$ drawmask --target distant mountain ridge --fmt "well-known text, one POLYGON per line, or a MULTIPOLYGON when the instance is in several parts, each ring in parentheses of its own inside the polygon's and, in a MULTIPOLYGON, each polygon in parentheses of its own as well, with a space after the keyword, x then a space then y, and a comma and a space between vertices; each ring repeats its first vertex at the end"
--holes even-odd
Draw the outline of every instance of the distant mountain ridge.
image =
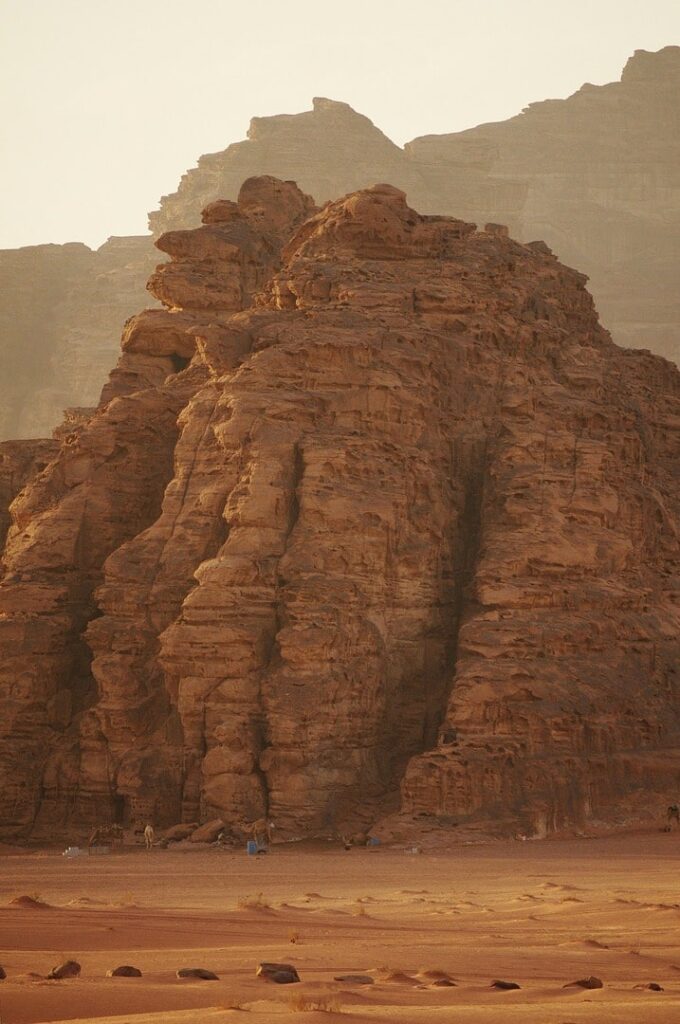
MULTIPOLYGON (((320 203, 381 181, 389 181, 406 192, 410 203, 423 211, 449 214, 479 223, 500 222, 519 240, 545 239, 561 260, 587 273, 602 321, 621 345, 648 349, 680 363, 680 46, 669 46, 655 53, 639 50, 627 62, 620 81, 601 86, 585 85, 569 98, 534 103, 515 117, 452 134, 422 136, 400 149, 369 120, 344 103, 317 97, 310 112, 252 119, 247 139, 199 159, 198 165, 183 176, 176 192, 163 198, 149 221, 154 234, 196 224, 202 208, 217 198, 235 199, 243 179, 260 173, 294 181, 320 203)), ((19 368, 0 383, 3 413, 0 436, 44 436, 60 419, 63 406, 91 406, 117 356, 120 322, 142 304, 143 285, 157 257, 148 238, 118 239, 119 252, 75 252, 73 246, 32 247, 33 266, 27 270, 27 250, 0 250, 0 347, 8 366, 19 368)))

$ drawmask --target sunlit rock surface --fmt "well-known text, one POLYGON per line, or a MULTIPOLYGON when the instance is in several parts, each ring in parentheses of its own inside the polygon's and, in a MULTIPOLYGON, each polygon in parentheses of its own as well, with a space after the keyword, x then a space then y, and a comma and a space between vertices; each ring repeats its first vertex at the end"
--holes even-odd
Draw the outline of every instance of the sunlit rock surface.
POLYGON ((177 192, 164 198, 149 219, 154 232, 195 223, 202 207, 216 196, 234 197, 245 175, 263 172, 294 179, 319 202, 380 181, 389 181, 405 190, 420 211, 459 216, 477 223, 500 222, 519 240, 545 239, 562 261, 587 273, 601 319, 619 344, 652 350, 680 363, 680 46, 669 46, 655 53, 639 50, 628 60, 620 81, 601 86, 585 85, 570 98, 533 103, 517 117, 462 132, 416 138, 402 150, 390 142, 372 123, 343 103, 316 98, 312 112, 253 119, 247 140, 201 158, 197 167, 184 175, 177 192))
MULTIPOLYGON (((195 226, 204 207, 215 200, 235 200, 244 178, 265 173, 294 180, 319 203, 384 180, 406 190, 410 202, 423 212, 446 213, 479 223, 500 222, 519 240, 544 239, 564 262, 587 273, 602 321, 621 345, 650 350, 680 362, 680 46, 653 53, 638 50, 625 66, 621 81, 602 86, 585 85, 569 99, 534 103, 515 118, 457 133, 418 138, 401 149, 347 104, 317 97, 310 112, 252 119, 248 139, 203 157, 149 218, 154 234, 195 226)), ((0 382, 0 437, 47 436, 67 406, 91 406, 116 359, 120 322, 140 307, 144 284, 158 258, 148 237, 113 239, 95 253, 82 246, 44 246, 0 251, 0 351, 8 368, 0 382)))
POLYGON ((159 825, 219 819, 230 825, 270 815, 283 838, 373 827, 390 836, 426 822, 532 835, 609 816, 627 800, 673 796, 680 764, 678 702, 680 373, 662 358, 616 347, 599 324, 583 275, 560 264, 545 244, 520 245, 495 222, 482 231, 466 220, 417 214, 392 185, 378 185, 340 198, 319 211, 295 183, 264 177, 245 182, 238 202, 211 203, 199 228, 163 233, 158 247, 170 256, 149 281, 164 308, 143 311, 125 325, 121 356, 96 410, 72 414, 52 460, 14 500, 0 588, 0 684, 3 696, 0 817, 4 835, 48 836, 106 819, 133 822, 140 814, 159 825))

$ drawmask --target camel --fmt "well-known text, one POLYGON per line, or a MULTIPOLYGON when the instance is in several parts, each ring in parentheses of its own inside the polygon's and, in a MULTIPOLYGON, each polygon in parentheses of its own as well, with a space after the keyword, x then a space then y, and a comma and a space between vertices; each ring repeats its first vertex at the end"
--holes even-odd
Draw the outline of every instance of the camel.
POLYGON ((152 825, 148 823, 145 827, 144 832, 144 837, 146 849, 149 850, 151 849, 155 840, 155 833, 154 829, 152 825))
POLYGON ((366 846, 368 843, 368 834, 364 832, 360 832, 352 834, 341 833, 339 836, 340 841, 344 847, 345 850, 349 850, 355 846, 366 846))
POLYGON ((258 850, 266 850, 268 845, 272 843, 274 824, 268 819, 262 818, 249 825, 245 826, 246 833, 252 836, 257 845, 258 850))
POLYGON ((88 842, 88 850, 95 846, 108 844, 113 845, 117 844, 122 846, 124 838, 124 831, 122 825, 113 823, 96 826, 91 833, 88 842))

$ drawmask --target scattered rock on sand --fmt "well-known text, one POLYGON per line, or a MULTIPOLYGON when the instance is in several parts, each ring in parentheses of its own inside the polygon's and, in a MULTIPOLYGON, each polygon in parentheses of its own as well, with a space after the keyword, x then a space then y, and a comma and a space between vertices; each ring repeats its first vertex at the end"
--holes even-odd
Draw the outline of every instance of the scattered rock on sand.
POLYGON ((381 968, 378 972, 379 981, 401 984, 407 984, 416 985, 418 980, 402 971, 389 968, 381 968))
POLYGON ((433 987, 456 987, 456 983, 449 978, 439 978, 431 982, 433 987))
POLYGON ((374 979, 368 975, 356 974, 345 974, 347 975, 335 976, 333 980, 347 984, 360 985, 369 985, 374 984, 374 979))
POLYGON ((3 967, 1 965, 0 968, 0 980, 5 980, 6 978, 6 973, 3 967))
POLYGON ((116 968, 108 970, 106 976, 109 977, 142 977, 142 972, 138 968, 128 965, 124 965, 116 968))
POLYGON ((218 975, 209 970, 201 968, 184 968, 176 970, 176 976, 179 978, 192 978, 202 980, 219 980, 218 975))
POLYGON ((646 985, 643 984, 635 985, 635 989, 642 989, 649 990, 657 992, 663 992, 664 988, 660 984, 656 983, 650 983, 646 985))
POLYGON ((271 980, 278 984, 287 984, 296 983, 300 980, 296 972, 286 971, 277 971, 271 974, 271 980))
POLYGON ((21 895, 10 900, 10 906, 20 907, 26 909, 49 909, 49 904, 37 897, 26 895, 21 895))
POLYGON ((219 834, 225 827, 225 823, 220 819, 214 819, 200 826, 193 831, 189 837, 189 841, 193 843, 210 843, 214 842, 219 834))
POLYGON ((491 987, 500 990, 519 990, 521 987, 518 983, 502 980, 497 979, 491 983, 491 987))
POLYGON ((48 975, 48 979, 57 979, 59 980, 79 976, 81 971, 81 966, 76 960, 67 960, 52 969, 48 975))
POLYGON ((586 989, 599 989, 604 987, 602 980, 594 976, 589 976, 589 977, 577 980, 562 987, 580 987, 586 989))
POLYGON ((437 968, 422 968, 418 971, 418 975, 432 984, 444 984, 449 983, 453 985, 455 980, 445 970, 437 968))
POLYGON ((266 980, 272 981, 278 984, 287 984, 301 982, 296 968, 292 965, 283 963, 265 962, 261 962, 256 971, 256 975, 266 980))

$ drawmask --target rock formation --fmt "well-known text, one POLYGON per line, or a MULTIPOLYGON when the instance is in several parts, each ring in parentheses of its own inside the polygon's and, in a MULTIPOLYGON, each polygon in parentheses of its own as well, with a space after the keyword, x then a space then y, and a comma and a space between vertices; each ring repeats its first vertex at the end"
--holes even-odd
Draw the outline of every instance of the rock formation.
POLYGON ((405 154, 423 170, 429 195, 441 210, 457 209, 460 214, 475 220, 498 220, 508 225, 513 237, 545 239, 563 261, 587 272, 600 316, 619 344, 653 351, 680 363, 680 295, 677 285, 680 274, 680 46, 669 46, 655 53, 638 50, 626 64, 620 81, 601 86, 586 84, 570 98, 533 103, 515 118, 451 135, 427 136, 407 144, 405 154))
POLYGON ((57 454, 60 444, 55 440, 38 440, 8 441, 0 443, 0 549, 4 545, 11 519, 9 511, 10 505, 28 482, 38 475, 57 454))
POLYGON ((516 117, 459 133, 421 137, 399 149, 365 118, 345 104, 316 98, 313 111, 296 115, 253 119, 247 140, 200 159, 197 168, 185 175, 176 194, 162 198, 159 211, 149 216, 154 232, 195 224, 202 206, 218 196, 234 197, 244 176, 261 172, 294 179, 320 202, 385 179, 401 187, 417 207, 425 212, 453 214, 479 223, 501 222, 520 240, 544 239, 563 261, 587 273, 602 320, 621 345, 648 348, 680 363, 680 91, 680 46, 669 46, 656 53, 637 51, 626 64, 620 81, 603 86, 585 85, 569 99, 534 103, 516 117))
MULTIPOLYGON (((650 349, 680 362, 680 295, 677 288, 680 255, 680 47, 668 47, 654 54, 638 50, 625 67, 621 81, 602 86, 585 85, 569 99, 537 102, 512 119, 454 134, 423 137, 400 148, 347 104, 316 98, 312 112, 253 119, 247 140, 202 158, 149 218, 154 234, 194 226, 206 204, 220 198, 235 199, 243 179, 265 173, 295 181, 319 203, 379 181, 389 181, 406 191, 414 205, 426 212, 447 213, 480 223, 499 222, 509 226, 511 235, 525 241, 543 237, 561 259, 589 274, 599 313, 619 344, 650 349)), ((143 284, 151 271, 154 255, 149 239, 115 239, 94 254, 82 246, 46 246, 0 252, 0 351, 8 352, 13 375, 3 378, 1 437, 45 435, 59 419, 64 406, 91 406, 115 358, 119 322, 140 306, 143 284)))
POLYGON ((66 424, 54 459, 14 500, 0 588, 0 679, 3 695, 0 818, 5 834, 55 836, 65 827, 143 816, 159 825, 220 819, 228 826, 269 814, 283 838, 363 828, 382 820, 475 823, 486 829, 537 834, 611 813, 629 795, 666 800, 680 770, 678 566, 680 375, 673 365, 648 353, 619 349, 599 324, 583 275, 560 264, 544 243, 519 244, 502 227, 415 213, 395 186, 379 185, 344 196, 319 211, 295 184, 264 177, 247 180, 237 200, 209 203, 201 227, 161 234, 157 246, 171 257, 149 281, 164 308, 144 311, 125 324, 121 358, 94 413, 66 424))

